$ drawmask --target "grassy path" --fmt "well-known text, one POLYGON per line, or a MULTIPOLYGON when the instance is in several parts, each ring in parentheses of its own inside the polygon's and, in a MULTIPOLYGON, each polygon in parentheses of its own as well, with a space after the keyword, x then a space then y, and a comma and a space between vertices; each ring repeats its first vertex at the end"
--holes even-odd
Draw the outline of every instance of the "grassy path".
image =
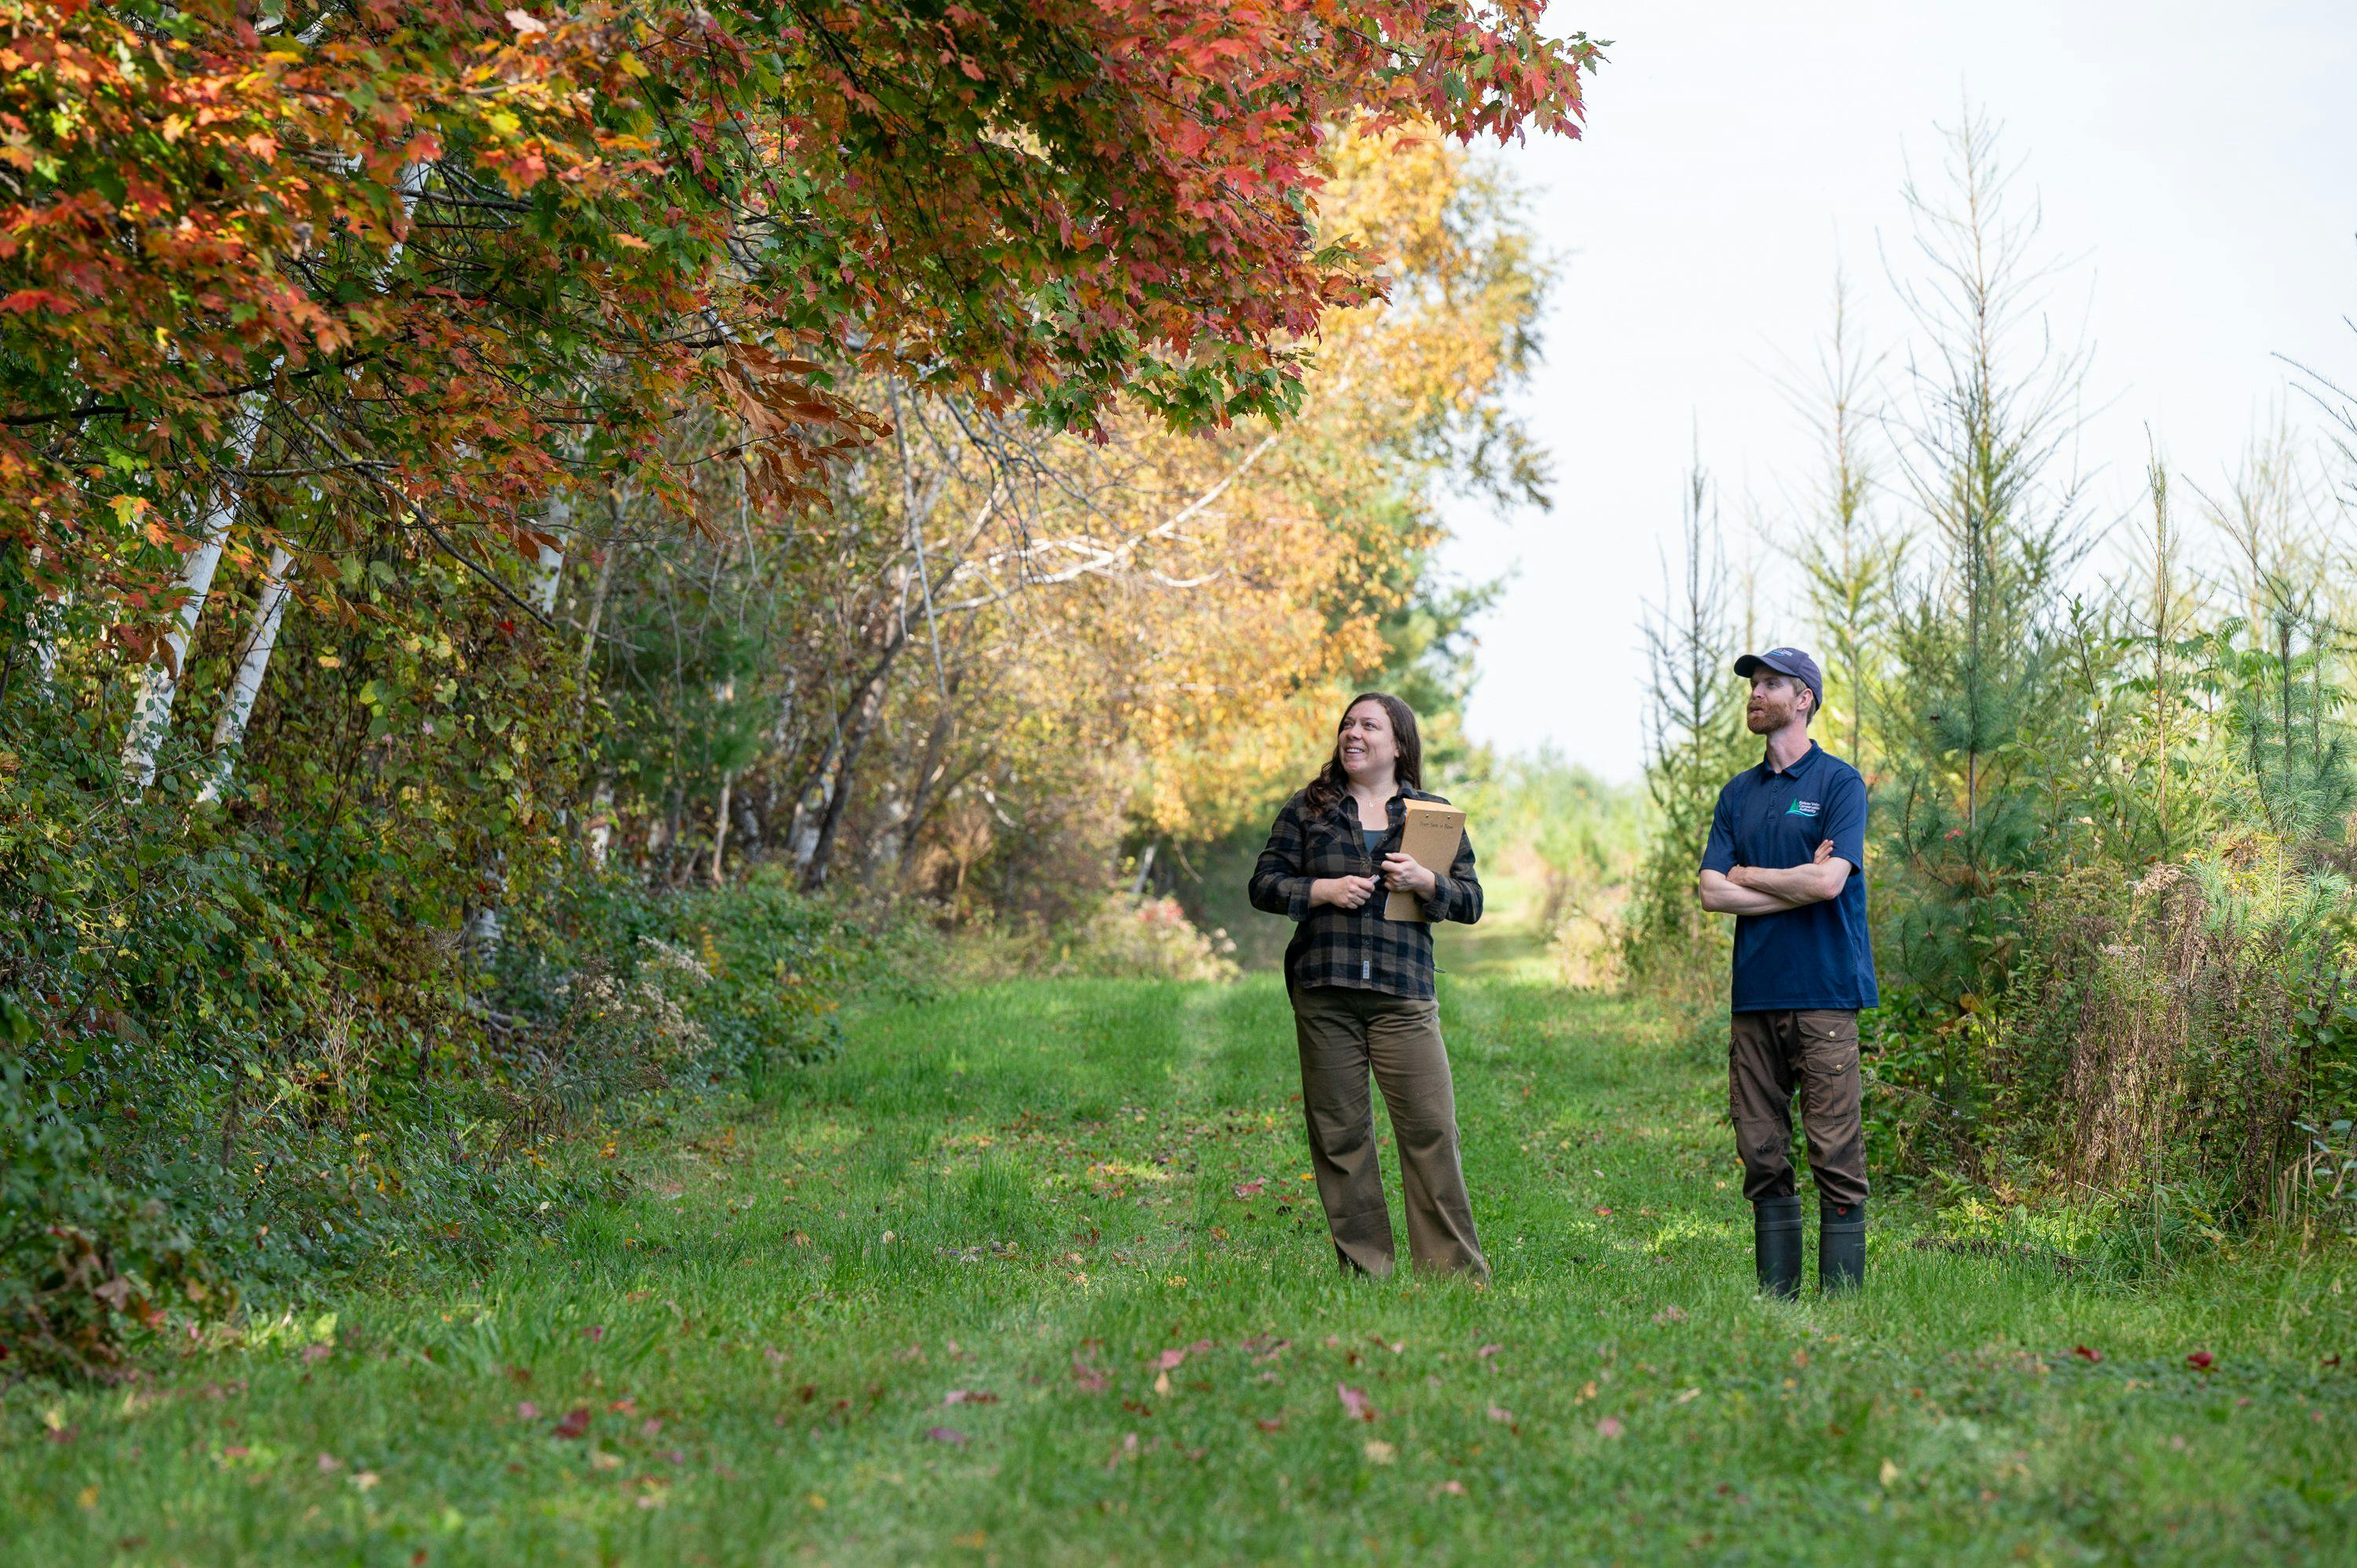
POLYGON ((1884 1225, 1863 1300, 1772 1306, 1749 1295, 1748 1228, 1716 1115, 1720 1071, 1641 1006, 1461 976, 1448 1000, 1471 1180, 1496 1283, 1347 1281, 1335 1274, 1305 1171, 1286 1003, 1265 978, 1225 989, 1136 983, 1027 983, 863 1017, 847 1053, 699 1143, 641 1164, 633 1197, 571 1216, 560 1240, 522 1242, 463 1296, 350 1301, 337 1317, 137 1389, 62 1397, 24 1387, 0 1397, 0 1560, 12 1563, 1028 1562, 1340 1560, 1846 1562, 2351 1561, 2357 1512, 2357 1367, 2352 1260, 2219 1265, 2141 1289, 2058 1276, 2050 1266, 1916 1250, 1884 1225))

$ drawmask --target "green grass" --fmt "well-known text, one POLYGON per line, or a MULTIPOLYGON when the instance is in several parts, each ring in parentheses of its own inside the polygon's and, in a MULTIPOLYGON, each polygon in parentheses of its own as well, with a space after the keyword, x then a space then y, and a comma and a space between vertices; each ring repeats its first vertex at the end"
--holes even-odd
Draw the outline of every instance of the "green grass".
POLYGON ((1719 1117, 1724 1070, 1642 1005, 1459 975, 1446 997, 1470 1180, 1496 1282, 1348 1281, 1335 1273, 1305 1168, 1286 1006, 1267 977, 1226 988, 1114 982, 1017 983, 860 1017, 846 1052, 684 1145, 638 1159, 632 1197, 568 1216, 559 1240, 522 1239, 473 1285, 360 1298, 128 1389, 69 1394, 22 1385, 0 1397, 0 1560, 11 1563, 1029 1562, 1341 1560, 1822 1562, 2350 1561, 2357 1407, 2346 1368, 2357 1272, 2347 1253, 2204 1264, 2143 1285, 1910 1247, 1904 1208, 1878 1229, 1863 1298, 1765 1305, 1749 1293, 1748 1225, 1719 1117), (1337 1385, 1364 1391, 1376 1419, 1352 1420, 1337 1385))

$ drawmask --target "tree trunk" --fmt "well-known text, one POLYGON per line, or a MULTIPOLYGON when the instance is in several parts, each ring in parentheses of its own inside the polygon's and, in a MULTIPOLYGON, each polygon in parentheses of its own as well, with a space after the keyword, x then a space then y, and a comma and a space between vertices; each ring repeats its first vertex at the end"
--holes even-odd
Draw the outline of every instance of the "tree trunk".
POLYGON ((587 839, 588 854, 592 867, 601 870, 605 867, 611 844, 614 826, 612 817, 613 789, 610 779, 600 779, 593 791, 587 839))
POLYGON ((733 784, 733 774, 723 773, 716 807, 712 862, 710 879, 716 889, 723 885, 724 855, 729 822, 729 811, 733 784))
POLYGON ((293 557, 283 546, 274 546, 266 570, 253 623, 240 650, 238 667, 229 696, 218 716, 211 741, 212 758, 198 800, 208 802, 218 800, 232 777, 235 759, 269 664, 292 587, 288 578, 293 557))
POLYGON ((889 669, 906 639, 896 636, 865 687, 841 748, 810 860, 802 871, 802 885, 806 892, 824 887, 835 843, 851 796, 850 787, 859 757, 880 713, 889 669))
POLYGON ((152 660, 144 667, 122 757, 123 773, 128 783, 143 789, 154 781, 161 749, 169 731, 172 711, 188 649, 203 610, 229 530, 242 499, 242 473, 252 456, 261 427, 265 401, 252 393, 242 402, 231 446, 232 471, 224 478, 201 522, 199 547, 186 559, 178 585, 183 598, 165 636, 164 657, 152 660))
POLYGON ((537 569, 532 597, 533 606, 544 617, 554 615, 565 563, 565 541, 570 537, 571 500, 561 489, 551 491, 547 499, 545 515, 546 530, 558 542, 544 542, 539 545, 537 569))
MULTIPOLYGON (((917 842, 936 801, 936 789, 947 770, 943 757, 954 728, 955 708, 945 702, 929 730, 917 771, 907 816, 900 825, 899 865, 903 883, 913 861, 917 842)), ((946 687, 953 697, 958 682, 951 681, 946 687)))

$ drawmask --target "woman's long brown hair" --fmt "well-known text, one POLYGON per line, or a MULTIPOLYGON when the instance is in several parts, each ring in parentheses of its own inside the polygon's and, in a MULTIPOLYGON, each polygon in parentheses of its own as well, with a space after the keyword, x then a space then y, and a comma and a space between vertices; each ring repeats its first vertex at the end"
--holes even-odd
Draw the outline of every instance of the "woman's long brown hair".
POLYGON ((1372 701, 1382 706, 1388 717, 1399 746, 1394 777, 1401 786, 1421 789, 1421 745, 1416 718, 1412 709, 1400 698, 1386 693, 1366 692, 1352 697, 1336 725, 1337 736, 1333 754, 1303 792, 1306 808, 1316 813, 1330 809, 1350 788, 1340 753, 1340 725, 1358 704, 1372 701))

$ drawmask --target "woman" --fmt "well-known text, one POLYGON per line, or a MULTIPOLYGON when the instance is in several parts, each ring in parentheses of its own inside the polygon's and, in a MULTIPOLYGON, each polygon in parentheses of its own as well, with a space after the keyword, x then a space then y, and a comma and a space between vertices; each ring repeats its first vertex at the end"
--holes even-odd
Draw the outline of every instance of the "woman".
POLYGON ((1405 800, 1440 800, 1421 791, 1421 752, 1415 718, 1405 702, 1383 693, 1354 697, 1341 719, 1333 755, 1315 779, 1282 808, 1251 879, 1254 907, 1298 922, 1285 958, 1288 992, 1295 1012, 1313 1172, 1342 1267, 1382 1277, 1394 1266, 1394 1240, 1373 1137, 1370 1072, 1388 1104, 1401 1160, 1412 1262, 1419 1269, 1486 1273, 1460 1166, 1450 1072, 1437 1021, 1431 933, 1426 922, 1389 920, 1383 913, 1386 887, 1412 892, 1428 920, 1478 921, 1483 902, 1469 838, 1444 875, 1400 852, 1405 800))

